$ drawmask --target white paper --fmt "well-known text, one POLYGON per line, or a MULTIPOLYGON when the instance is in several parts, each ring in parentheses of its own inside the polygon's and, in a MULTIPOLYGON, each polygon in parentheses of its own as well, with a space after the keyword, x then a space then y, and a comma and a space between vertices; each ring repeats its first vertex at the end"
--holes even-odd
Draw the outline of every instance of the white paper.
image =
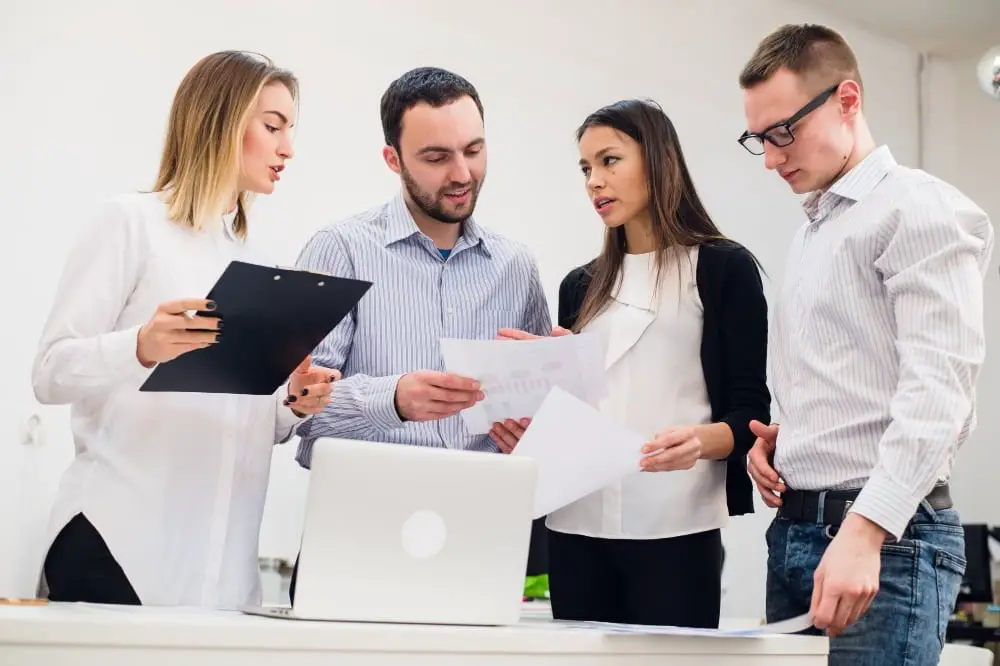
POLYGON ((546 397, 511 455, 523 456, 535 460, 538 472, 534 516, 538 518, 601 489, 633 473, 641 473, 642 448, 647 439, 623 427, 583 401, 555 386, 546 397))
POLYGON ((529 340, 471 340, 446 338, 441 340, 441 351, 446 371, 475 379, 481 383, 485 399, 461 413, 469 434, 487 434, 495 422, 511 419, 533 418, 550 388, 556 386, 595 406, 605 394, 604 345, 602 338, 595 334, 577 334, 529 340))
POLYGON ((813 626, 810 616, 806 614, 786 620, 748 628, 734 629, 710 629, 664 626, 640 625, 593 622, 567 621, 555 621, 559 625, 567 628, 590 629, 599 630, 604 633, 613 634, 660 635, 679 636, 743 637, 771 636, 797 633, 813 626))

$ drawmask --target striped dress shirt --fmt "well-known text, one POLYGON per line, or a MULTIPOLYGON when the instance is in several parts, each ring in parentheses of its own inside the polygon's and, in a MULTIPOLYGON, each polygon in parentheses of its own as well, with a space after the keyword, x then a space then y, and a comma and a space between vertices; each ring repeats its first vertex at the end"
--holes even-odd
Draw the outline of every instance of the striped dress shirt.
POLYGON ((851 509, 899 538, 922 500, 938 481, 948 479, 954 456, 975 424, 975 386, 985 354, 983 280, 993 250, 994 232, 987 214, 952 186, 922 171, 899 166, 885 146, 878 148, 825 192, 811 194, 804 203, 808 221, 794 239, 773 324, 770 354, 772 381, 780 426, 774 465, 789 488, 808 490, 863 488, 851 509))
POLYGON ((303 467, 309 468, 313 442, 322 436, 469 450, 499 451, 487 435, 467 434, 460 415, 436 421, 402 422, 395 407, 395 388, 402 374, 420 370, 444 370, 439 342, 441 338, 493 339, 502 327, 517 328, 541 335, 551 335, 551 317, 534 258, 525 246, 483 228, 471 218, 464 223, 462 235, 446 260, 430 238, 419 231, 400 193, 383 205, 329 226, 315 234, 299 255, 298 267, 338 276, 370 281, 374 284, 358 305, 315 350, 313 363, 341 370, 344 378, 336 383, 330 406, 297 429, 301 439, 296 458, 303 467))

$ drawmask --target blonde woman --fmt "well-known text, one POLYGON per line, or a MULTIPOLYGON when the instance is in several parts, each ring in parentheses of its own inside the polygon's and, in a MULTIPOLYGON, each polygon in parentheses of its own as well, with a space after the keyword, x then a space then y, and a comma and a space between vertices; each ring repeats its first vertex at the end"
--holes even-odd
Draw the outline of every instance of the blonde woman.
POLYGON ((83 232, 68 259, 34 364, 32 386, 42 404, 70 404, 76 455, 64 475, 53 510, 41 592, 56 601, 234 608, 260 602, 258 539, 273 444, 287 440, 295 426, 327 405, 336 371, 313 367, 306 359, 274 396, 150 393, 137 391, 155 365, 218 342, 226 322, 211 317, 185 317, 186 312, 214 308, 202 298, 231 260, 270 263, 250 242, 246 202, 250 195, 271 193, 291 155, 298 85, 293 75, 260 56, 227 50, 198 61, 183 80, 174 98, 158 177, 152 192, 126 194, 107 203, 83 232))

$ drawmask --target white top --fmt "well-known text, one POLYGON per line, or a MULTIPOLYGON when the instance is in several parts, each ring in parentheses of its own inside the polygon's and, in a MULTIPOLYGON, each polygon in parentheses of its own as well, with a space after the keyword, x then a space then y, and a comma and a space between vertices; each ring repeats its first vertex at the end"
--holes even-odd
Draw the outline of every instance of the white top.
POLYGON ((137 390, 150 372, 136 358, 137 333, 160 303, 180 298, 203 298, 232 259, 265 264, 254 250, 231 233, 232 214, 215 226, 199 232, 167 221, 165 204, 153 194, 129 194, 110 201, 84 230, 68 259, 34 363, 33 382, 36 399, 45 404, 71 404, 71 422, 76 454, 62 479, 49 526, 49 543, 74 514, 81 512, 95 525, 144 604, 231 607, 260 602, 258 540, 273 443, 287 439, 299 419, 282 404, 284 388, 269 396, 148 393, 137 390))
POLYGON ((881 146, 824 193, 811 195, 805 202, 809 219, 793 242, 770 338, 771 375, 780 426, 774 465, 790 489, 864 488, 851 508, 899 538, 920 501, 940 479, 948 479, 954 455, 975 424, 975 386, 984 357, 983 280, 993 250, 994 232, 987 214, 955 188, 924 172, 897 165, 888 149, 881 146))
MULTIPOLYGON (((711 423, 711 410, 700 358, 703 310, 695 279, 699 248, 693 247, 685 260, 667 262, 657 291, 655 254, 626 255, 617 291, 610 305, 584 329, 605 336, 608 395, 600 404, 601 412, 650 440, 655 433, 667 427, 711 423)), ((723 527, 729 521, 725 489, 726 467, 721 462, 701 460, 691 470, 664 472, 640 472, 550 514, 546 525, 555 531, 602 538, 653 539, 680 536, 723 527)))

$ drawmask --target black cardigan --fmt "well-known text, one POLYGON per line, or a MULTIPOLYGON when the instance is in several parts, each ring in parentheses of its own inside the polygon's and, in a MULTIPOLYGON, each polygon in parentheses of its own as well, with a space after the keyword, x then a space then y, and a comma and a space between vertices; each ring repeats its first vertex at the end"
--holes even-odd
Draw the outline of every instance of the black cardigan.
MULTIPOLYGON (((746 469, 746 457, 755 440, 748 423, 755 419, 766 424, 770 422, 770 394, 766 385, 767 325, 767 306, 759 271, 753 256, 743 246, 731 241, 714 241, 699 248, 696 276, 697 287, 703 306, 703 330, 700 356, 712 413, 712 422, 726 422, 733 431, 734 448, 727 461, 726 493, 730 516, 753 513, 753 488, 746 469)), ((573 328, 591 280, 594 265, 593 261, 570 272, 563 280, 559 288, 558 323, 565 328, 573 328)))

